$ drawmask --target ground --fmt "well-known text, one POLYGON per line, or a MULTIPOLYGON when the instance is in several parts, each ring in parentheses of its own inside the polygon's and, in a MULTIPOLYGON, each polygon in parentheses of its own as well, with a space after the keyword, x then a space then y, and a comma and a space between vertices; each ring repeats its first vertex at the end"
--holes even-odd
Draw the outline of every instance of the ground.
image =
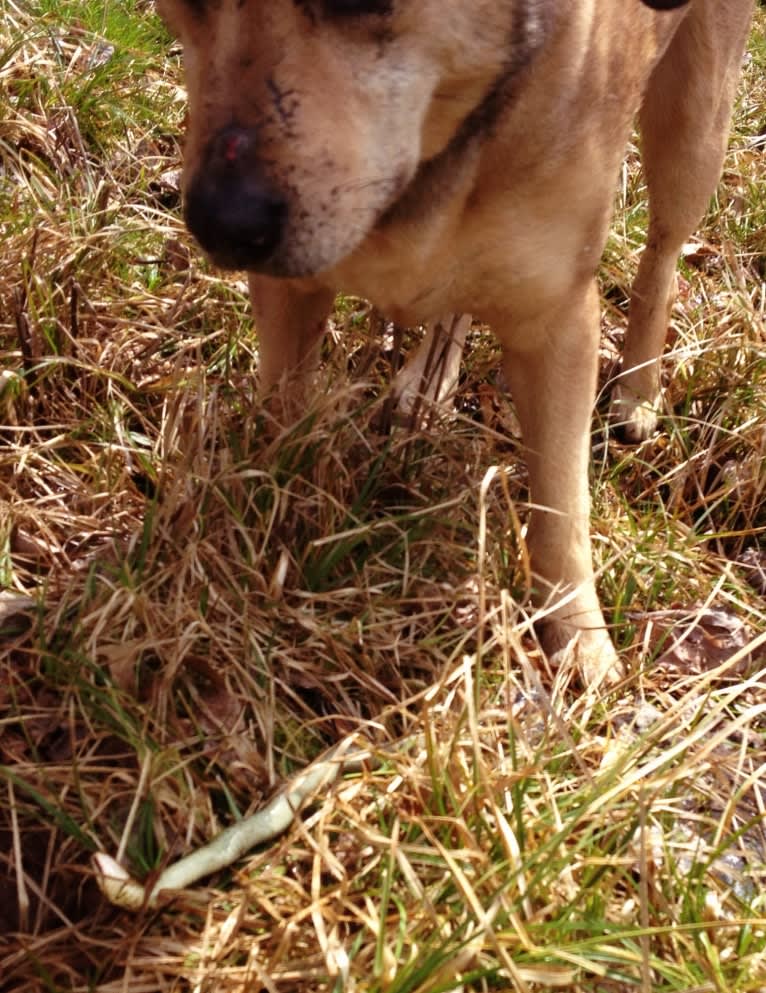
MULTIPOLYGON (((600 701, 579 692, 572 671, 550 671, 534 639, 524 554, 525 486, 523 451, 489 334, 474 327, 454 414, 416 426, 390 425, 384 386, 397 359, 394 334, 361 300, 340 299, 326 347, 323 388, 298 425, 280 431, 257 404, 257 346, 242 282, 208 269, 182 228, 177 176, 184 101, 178 53, 146 4, 40 0, 22 6, 0 0, 0 402, 3 411, 0 456, 0 839, 0 987, 13 991, 356 990, 360 993, 562 989, 603 993, 766 989, 764 886, 764 742, 766 406, 766 85, 766 15, 757 14, 725 175, 698 236, 686 246, 664 369, 667 387, 660 434, 637 448, 622 445, 605 430, 605 392, 594 415, 593 530, 602 596, 627 673, 626 682, 600 701), (288 833, 154 911, 111 908, 95 885, 91 855, 105 850, 142 880, 258 807, 324 750, 354 731, 365 735, 377 757, 322 792, 288 833)), ((638 152, 631 146, 618 191, 615 225, 600 272, 604 309, 602 386, 615 366, 646 216, 638 152)))

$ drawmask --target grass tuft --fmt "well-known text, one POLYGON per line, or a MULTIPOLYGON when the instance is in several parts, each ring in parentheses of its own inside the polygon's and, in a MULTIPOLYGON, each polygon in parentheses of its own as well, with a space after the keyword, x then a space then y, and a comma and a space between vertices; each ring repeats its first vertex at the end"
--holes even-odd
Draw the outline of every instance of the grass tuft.
MULTIPOLYGON (((183 230, 179 212, 179 135, 184 107, 177 52, 146 4, 0 0, 0 433, 0 977, 14 991, 362 991, 368 993, 563 989, 575 993, 758 991, 766 988, 764 734, 766 431, 766 186, 763 182, 766 15, 758 8, 725 178, 702 228, 686 250, 665 367, 667 389, 661 434, 636 449, 622 446, 604 430, 605 395, 594 423, 594 532, 601 591, 631 678, 598 708, 570 691, 571 671, 548 672, 533 636, 524 554, 525 472, 511 404, 497 384, 493 340, 474 328, 457 408, 449 427, 383 430, 392 345, 362 301, 339 300, 324 365, 328 386, 289 431, 273 424, 257 405, 257 347, 242 282, 209 271, 183 230), (288 834, 155 913, 130 914, 107 907, 93 881, 88 855, 106 849, 143 879, 267 801, 287 777, 358 727, 370 737, 380 759, 321 795, 288 834)), ((613 367, 646 218, 637 151, 630 149, 601 276, 605 304, 602 384, 613 367)))

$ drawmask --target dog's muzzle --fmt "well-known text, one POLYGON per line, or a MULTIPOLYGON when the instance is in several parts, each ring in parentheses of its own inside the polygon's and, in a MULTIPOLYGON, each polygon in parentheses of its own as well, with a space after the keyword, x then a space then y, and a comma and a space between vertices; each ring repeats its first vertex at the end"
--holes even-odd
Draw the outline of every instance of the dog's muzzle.
POLYGON ((202 164, 187 186, 183 214, 188 228, 215 263, 224 268, 252 270, 267 268, 281 241, 287 218, 287 202, 264 178, 258 166, 255 149, 257 138, 254 129, 231 125, 218 132, 211 141, 203 157, 202 164))

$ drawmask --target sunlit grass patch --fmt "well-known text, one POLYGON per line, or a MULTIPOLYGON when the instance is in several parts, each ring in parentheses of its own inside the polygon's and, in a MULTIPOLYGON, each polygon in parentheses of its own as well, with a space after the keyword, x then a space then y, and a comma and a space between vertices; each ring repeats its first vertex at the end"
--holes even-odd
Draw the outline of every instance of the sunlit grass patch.
MULTIPOLYGON (((636 449, 624 446, 605 429, 605 391, 594 423, 593 532, 602 595, 630 681, 598 706, 574 693, 571 671, 548 671, 534 638, 524 546, 527 491, 522 449, 490 336, 474 327, 454 419, 413 429, 387 424, 384 385, 396 350, 363 301, 340 299, 325 349, 323 386, 296 426, 282 428, 257 402, 258 348, 242 281, 210 271, 182 228, 177 174, 183 110, 178 57, 148 5, 0 1, 0 422, 0 782, 0 977, 16 993, 44 990, 252 990, 465 991, 561 989, 591 993, 761 990, 766 984, 762 805, 766 412, 764 142, 764 15, 759 9, 723 182, 700 231, 685 249, 667 354, 661 433, 636 449), (105 849, 143 880, 237 820, 263 807, 286 781, 345 735, 364 732, 376 757, 322 793, 289 833, 159 910, 132 915, 107 907, 93 881, 89 854, 105 849)), ((631 149, 617 195, 617 217, 600 275, 605 303, 602 387, 614 362, 646 220, 638 150, 631 149)))

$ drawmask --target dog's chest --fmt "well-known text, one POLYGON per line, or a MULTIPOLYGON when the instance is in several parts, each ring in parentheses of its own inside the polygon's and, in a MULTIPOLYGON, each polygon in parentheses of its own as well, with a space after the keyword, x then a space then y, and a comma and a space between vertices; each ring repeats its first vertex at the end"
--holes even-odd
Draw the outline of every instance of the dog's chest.
POLYGON ((391 319, 406 325, 420 324, 447 312, 502 313, 515 320, 535 312, 543 298, 577 277, 577 273, 594 267, 600 254, 606 223, 603 210, 574 211, 553 195, 534 197, 522 190, 472 202, 456 217, 437 216, 425 223, 398 224, 394 229, 371 234, 362 247, 322 279, 334 289, 366 297, 391 319))

